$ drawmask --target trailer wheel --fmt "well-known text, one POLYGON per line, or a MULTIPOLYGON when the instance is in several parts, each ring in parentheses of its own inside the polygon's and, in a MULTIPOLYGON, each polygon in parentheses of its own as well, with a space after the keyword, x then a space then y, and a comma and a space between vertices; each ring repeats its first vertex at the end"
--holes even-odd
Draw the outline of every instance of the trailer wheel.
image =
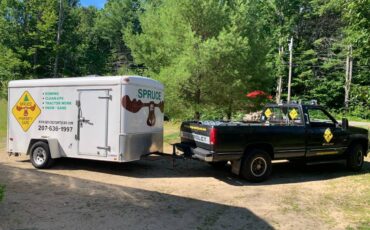
POLYGON ((349 149, 347 160, 347 168, 352 171, 360 171, 362 168, 364 161, 364 151, 362 145, 358 144, 353 146, 349 149))
POLYGON ((271 158, 269 154, 265 151, 260 149, 253 149, 245 154, 242 160, 240 175, 247 180, 253 182, 261 182, 265 180, 270 176, 272 169, 271 158))
POLYGON ((54 161, 51 157, 51 156, 48 144, 44 142, 40 141, 39 141, 32 145, 31 149, 30 160, 32 164, 35 168, 41 169, 50 168, 54 161))

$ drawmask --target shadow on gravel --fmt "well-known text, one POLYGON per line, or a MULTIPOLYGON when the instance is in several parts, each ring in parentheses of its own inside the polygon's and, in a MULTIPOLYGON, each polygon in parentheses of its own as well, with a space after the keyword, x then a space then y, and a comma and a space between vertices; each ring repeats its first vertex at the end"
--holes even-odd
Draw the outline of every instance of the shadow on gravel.
MULTIPOLYGON (((247 209, 178 196, 132 188, 95 182, 66 176, 58 175, 31 169, 21 169, 0 164, 0 184, 6 184, 6 197, 0 205, 0 229, 115 229, 254 229, 274 229, 266 221, 260 218, 247 209)), ((67 161, 63 167, 71 169, 73 165, 79 165, 74 167, 90 169, 90 167, 97 168, 92 162, 76 161, 67 161)), ((118 166, 111 164, 100 164, 98 167, 100 171, 105 171, 109 173, 122 173, 118 166)), ((132 165, 126 166, 120 165, 121 169, 127 167, 132 169, 144 165, 132 165)), ((61 165, 57 166, 62 169, 61 165)))
POLYGON ((212 177, 234 186, 255 186, 279 184, 298 183, 302 182, 326 180, 340 177, 344 177, 353 175, 370 173, 370 162, 365 160, 362 172, 352 172, 346 169, 345 164, 337 163, 323 164, 319 165, 301 166, 287 162, 279 163, 273 163, 273 171, 271 177, 266 181, 262 183, 250 183, 232 174, 229 166, 222 169, 216 169, 203 162, 191 160, 176 160, 174 168, 173 163, 170 157, 154 156, 150 156, 140 161, 124 163, 118 163, 95 161, 75 159, 59 159, 53 170, 85 170, 124 176, 138 178, 166 178, 189 177, 212 177))

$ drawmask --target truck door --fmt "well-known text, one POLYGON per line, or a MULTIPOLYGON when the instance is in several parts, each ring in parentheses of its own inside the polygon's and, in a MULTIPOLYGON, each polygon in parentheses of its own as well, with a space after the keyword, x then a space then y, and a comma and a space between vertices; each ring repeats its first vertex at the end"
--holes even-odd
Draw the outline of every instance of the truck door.
POLYGON ((302 112, 298 106, 278 106, 276 107, 267 107, 262 114, 262 121, 268 122, 270 125, 267 132, 268 134, 265 138, 269 139, 269 141, 274 147, 275 159, 281 159, 299 157, 304 157, 305 153, 305 125, 304 125, 302 112))
POLYGON ((307 157, 313 157, 333 155, 334 156, 343 153, 344 147, 346 134, 338 124, 334 118, 329 115, 326 111, 320 108, 315 107, 307 109, 308 120, 309 120, 307 136, 307 157))
POLYGON ((79 90, 79 99, 77 102, 78 110, 77 125, 78 123, 76 139, 78 140, 78 154, 85 155, 101 156, 103 157, 107 156, 107 152, 111 149, 107 146, 108 142, 108 109, 110 96, 109 94, 109 90, 79 90))

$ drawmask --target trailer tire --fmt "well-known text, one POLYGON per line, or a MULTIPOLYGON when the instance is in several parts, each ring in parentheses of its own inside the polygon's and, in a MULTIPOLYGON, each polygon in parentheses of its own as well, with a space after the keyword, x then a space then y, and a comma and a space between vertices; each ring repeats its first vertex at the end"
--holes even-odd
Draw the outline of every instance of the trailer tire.
POLYGON ((364 162, 364 150, 362 145, 360 144, 355 144, 357 145, 353 145, 349 150, 347 158, 347 168, 352 171, 354 171, 356 172, 361 170, 364 162))
POLYGON ((265 180, 270 176, 272 169, 271 158, 269 154, 265 151, 261 149, 251 149, 253 150, 247 152, 244 156, 242 160, 242 162, 240 174, 243 178, 251 182, 261 182, 265 180))
POLYGON ((38 141, 32 145, 30 155, 30 160, 32 164, 35 168, 42 169, 50 168, 54 162, 54 161, 51 157, 49 146, 46 142, 40 141, 38 141))

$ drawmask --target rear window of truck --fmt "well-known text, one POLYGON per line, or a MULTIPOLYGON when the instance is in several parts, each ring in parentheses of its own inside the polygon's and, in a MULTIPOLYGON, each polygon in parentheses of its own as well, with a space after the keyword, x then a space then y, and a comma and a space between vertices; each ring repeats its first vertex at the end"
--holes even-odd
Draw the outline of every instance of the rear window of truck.
POLYGON ((303 125, 303 123, 301 113, 299 108, 297 107, 266 107, 261 116, 261 121, 265 123, 284 125, 303 125))

